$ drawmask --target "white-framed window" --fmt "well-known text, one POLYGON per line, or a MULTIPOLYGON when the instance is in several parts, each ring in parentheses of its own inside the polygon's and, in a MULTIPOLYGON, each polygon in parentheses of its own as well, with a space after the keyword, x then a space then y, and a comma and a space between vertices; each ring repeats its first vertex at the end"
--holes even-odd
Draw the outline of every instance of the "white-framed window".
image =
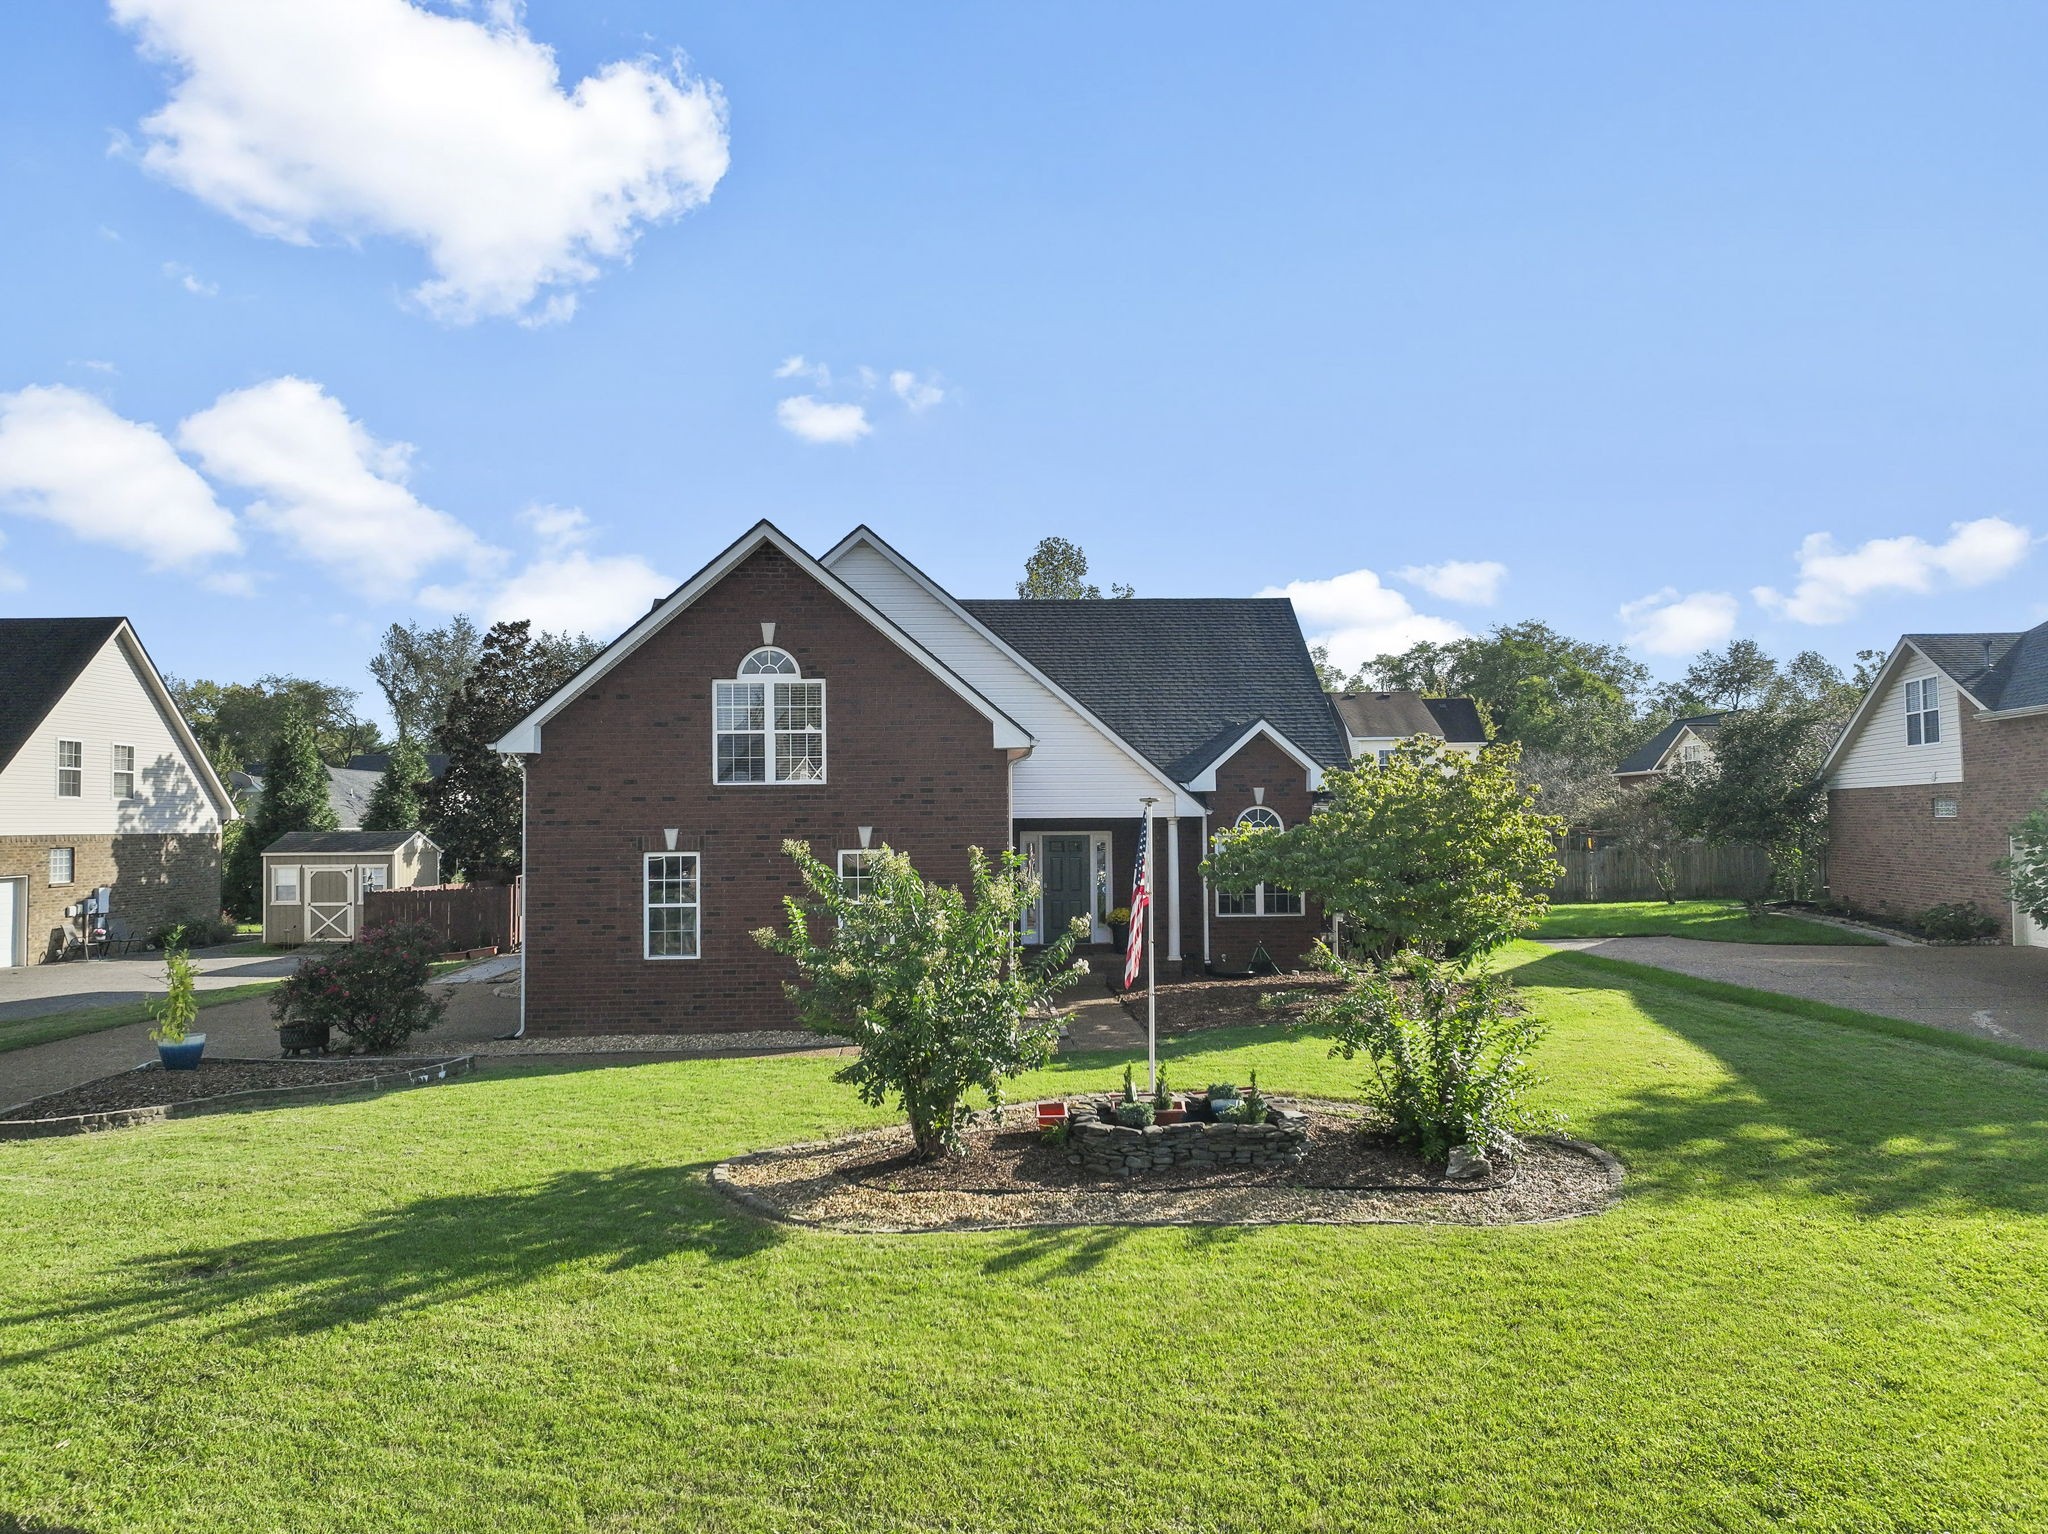
POLYGON ((666 852, 645 854, 643 878, 644 931, 644 958, 651 960, 696 959, 700 953, 700 901, 699 854, 666 852))
MULTIPOLYGON (((1261 884, 1246 890, 1234 891, 1218 889, 1216 893, 1216 912, 1217 916, 1289 916, 1302 914, 1303 906, 1301 893, 1261 884)), ((1283 818, 1269 806, 1255 805, 1246 809, 1237 819, 1237 827, 1264 828, 1277 831, 1285 828, 1283 818)))
POLYGON ((358 890, 362 893, 385 890, 388 886, 389 869, 387 865, 360 865, 358 869, 358 890))
POLYGON ((780 784, 824 782, 826 777, 826 682, 802 679, 799 664, 786 651, 768 646, 751 652, 740 664, 736 679, 714 682, 714 777, 718 784, 780 784))
POLYGON ((1376 753, 1377 765, 1383 769, 1391 766, 1395 752, 1391 749, 1380 749, 1376 753))
POLYGON ((53 886, 73 884, 75 877, 75 848, 67 847, 51 847, 48 857, 49 883, 53 886))
POLYGON ((1905 689, 1906 732, 1908 745, 1932 744, 1940 741, 1940 721, 1938 683, 1934 677, 1907 681, 1905 689))
POLYGON ((57 757, 57 793, 59 797, 82 798, 83 764, 83 741, 61 739, 56 743, 57 757))
POLYGON ((874 892, 874 877, 869 864, 872 853, 864 849, 843 849, 837 852, 837 872, 845 893, 854 899, 865 899, 874 892))
POLYGON ((271 903, 278 905, 297 905, 300 901, 300 868, 295 865, 271 865, 271 903))
POLYGON ((1959 801, 1952 797, 1937 797, 1932 801, 1933 819, 1954 819, 1959 817, 1959 801))
POLYGON ((112 773, 111 778, 113 797, 118 801, 129 800, 137 797, 136 746, 116 744, 112 746, 112 773))

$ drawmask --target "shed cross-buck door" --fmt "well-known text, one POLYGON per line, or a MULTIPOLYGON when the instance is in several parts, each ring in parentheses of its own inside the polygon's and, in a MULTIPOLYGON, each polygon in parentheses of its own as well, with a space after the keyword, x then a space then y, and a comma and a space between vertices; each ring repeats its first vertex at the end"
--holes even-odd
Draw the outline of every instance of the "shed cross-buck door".
POLYGON ((1093 918, 1093 890, 1089 866, 1090 839, 1087 835, 1069 836, 1047 835, 1041 843, 1041 868, 1043 883, 1044 934, 1047 942, 1055 941, 1067 931, 1072 918, 1079 916, 1093 918))
POLYGON ((308 941, 347 941, 352 937, 353 917, 353 900, 349 870, 345 868, 308 868, 306 876, 306 936, 308 941))

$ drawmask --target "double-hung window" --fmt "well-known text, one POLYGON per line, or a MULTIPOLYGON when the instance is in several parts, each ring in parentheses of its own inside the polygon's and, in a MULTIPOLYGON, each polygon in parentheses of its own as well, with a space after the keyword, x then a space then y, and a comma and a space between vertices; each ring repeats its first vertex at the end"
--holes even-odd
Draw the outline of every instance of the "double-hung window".
POLYGON ((136 797, 136 748, 132 745, 117 745, 112 746, 112 792, 116 801, 125 801, 136 797))
MULTIPOLYGON (((1217 916, 1289 916, 1302 914, 1303 905, 1300 893, 1261 883, 1248 889, 1234 891, 1218 889, 1216 893, 1217 916)), ((1284 829, 1284 822, 1277 812, 1263 805, 1253 805, 1240 815, 1236 823, 1239 827, 1268 829, 1276 831, 1284 829)))
POLYGON ((776 784, 822 782, 826 776, 826 700, 823 680, 802 680, 799 664, 786 652, 772 647, 755 650, 742 661, 735 679, 714 682, 714 780, 721 784, 776 784))
POLYGON ((57 743, 57 793, 59 797, 82 798, 83 764, 83 741, 60 739, 57 743))
POLYGON ((858 900, 867 898, 874 892, 875 878, 869 862, 871 854, 868 850, 846 849, 837 853, 837 870, 842 889, 848 897, 858 900))
POLYGON ((1938 743, 1940 739, 1940 720, 1937 682, 1934 677, 1907 681, 1905 689, 1907 744, 1914 745, 1938 743))
POLYGON ((648 959, 697 959, 700 951, 700 897, 699 854, 663 852, 645 855, 643 878, 644 929, 644 956, 648 959))

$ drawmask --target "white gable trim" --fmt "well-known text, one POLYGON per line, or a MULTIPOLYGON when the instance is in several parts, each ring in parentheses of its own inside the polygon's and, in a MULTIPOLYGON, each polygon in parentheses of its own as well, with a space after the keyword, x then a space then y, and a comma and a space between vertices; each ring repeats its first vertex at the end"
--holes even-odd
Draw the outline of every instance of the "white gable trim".
POLYGON ((863 524, 851 532, 821 558, 828 568, 863 543, 895 567, 1028 676, 1071 710, 1172 795, 1176 813, 1195 815, 1203 808, 1153 763, 1081 703, 957 602, 950 594, 863 524))
POLYGON ((973 688, 839 578, 764 519, 637 622, 495 744, 496 750, 509 754, 539 754, 542 727, 764 545, 776 548, 991 723, 994 748, 1027 751, 1035 744, 1028 731, 973 688))
POLYGON ((1320 791, 1323 781, 1323 769, 1319 764, 1264 719, 1257 720, 1229 745, 1210 759, 1201 772, 1189 780, 1187 786, 1198 792, 1213 792, 1217 787, 1217 767, 1236 755, 1255 737, 1263 734, 1301 767, 1307 775, 1307 786, 1311 792, 1320 791))
POLYGON ((1897 667, 1908 653, 1919 657, 1954 685, 1958 693, 1982 711, 1985 705, 1948 671, 1908 639, 1902 636, 1871 684, 1866 694, 1822 764, 1820 775, 1824 781, 1831 777, 1841 758, 1852 745, 1866 723, 1866 717, 1887 689, 1897 667))
POLYGON ((129 622, 123 618, 113 637, 140 672, 153 702, 165 717, 197 777, 212 799, 223 825, 241 817, 232 795, 218 774, 163 681, 160 673, 129 622))

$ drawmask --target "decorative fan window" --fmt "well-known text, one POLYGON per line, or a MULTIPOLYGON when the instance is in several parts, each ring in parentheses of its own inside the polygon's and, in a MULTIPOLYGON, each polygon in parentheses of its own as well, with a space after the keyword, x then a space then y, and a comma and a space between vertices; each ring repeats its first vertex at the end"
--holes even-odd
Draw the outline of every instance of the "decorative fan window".
POLYGON ((821 680, 802 681, 799 663, 785 651, 767 646, 749 653, 737 668, 737 678, 714 683, 714 780, 721 784, 779 784, 824 782, 826 775, 826 683, 821 680))
MULTIPOLYGON (((1239 891, 1216 890, 1216 910, 1218 916, 1290 916, 1303 914, 1302 896, 1298 893, 1263 884, 1248 889, 1239 891)), ((1253 805, 1239 816, 1235 825, 1241 828, 1257 828, 1278 831, 1284 829, 1284 822, 1277 812, 1263 805, 1253 805)))

